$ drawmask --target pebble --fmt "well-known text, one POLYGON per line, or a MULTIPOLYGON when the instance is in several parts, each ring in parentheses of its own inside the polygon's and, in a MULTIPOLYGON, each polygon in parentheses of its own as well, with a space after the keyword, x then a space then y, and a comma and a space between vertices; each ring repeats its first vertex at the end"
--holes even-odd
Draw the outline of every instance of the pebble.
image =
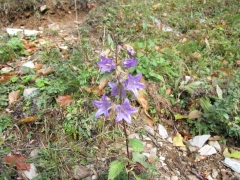
POLYGON ((218 175, 218 171, 216 169, 212 169, 212 176, 215 180, 218 175))
POLYGON ((171 180, 178 180, 178 177, 177 176, 173 176, 172 175, 171 180))

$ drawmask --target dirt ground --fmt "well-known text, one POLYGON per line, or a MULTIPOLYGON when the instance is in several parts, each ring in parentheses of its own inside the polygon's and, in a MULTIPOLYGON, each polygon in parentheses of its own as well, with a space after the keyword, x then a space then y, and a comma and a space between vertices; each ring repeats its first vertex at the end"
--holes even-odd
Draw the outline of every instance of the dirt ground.
MULTIPOLYGON (((88 17, 88 13, 93 8, 97 8, 97 5, 93 7, 90 7, 86 4, 78 4, 75 8, 74 2, 65 1, 61 1, 61 3, 55 3, 57 2, 52 0, 47 2, 46 5, 47 9, 42 12, 39 9, 45 4, 40 4, 33 8, 32 6, 26 8, 26 9, 18 11, 13 11, 14 7, 6 7, 5 11, 0 12, 1 20, 0 24, 1 28, 1 33, 5 33, 5 27, 32 29, 43 31, 46 36, 49 34, 50 28, 56 28, 57 31, 63 31, 64 34, 69 37, 73 36, 78 39, 78 35, 76 29, 80 27, 84 20, 88 17), (75 11, 76 8, 78 9, 77 14, 75 11), (38 9, 34 12, 34 8, 38 9)), ((148 152, 153 148, 157 148, 157 154, 165 157, 165 166, 160 165, 158 170, 161 175, 158 179, 186 179, 190 180, 199 179, 210 179, 208 176, 213 174, 216 170, 217 175, 214 179, 234 180, 239 179, 239 175, 235 173, 221 163, 224 158, 221 152, 214 155, 209 156, 202 160, 196 161, 196 154, 190 153, 188 150, 184 150, 174 146, 167 140, 161 139, 157 134, 157 124, 154 128, 154 134, 147 134, 150 136, 144 140, 146 147, 145 151, 148 152)), ((100 143, 104 140, 99 140, 98 149, 99 147, 99 152, 98 156, 103 158, 96 159, 96 171, 103 171, 102 167, 107 161, 111 161, 109 158, 105 160, 105 155, 108 147, 107 143, 100 143)), ((162 123, 168 126, 168 134, 172 135, 175 133, 172 122, 162 119, 162 123)), ((167 104, 161 99, 154 97, 154 94, 151 94, 152 90, 147 88, 148 93, 152 96, 151 98, 163 102, 154 102, 160 106, 162 104, 167 104)), ((130 133, 133 134, 139 126, 136 124, 130 133)), ((53 41, 60 37, 52 36, 53 41)), ((113 158, 117 154, 112 154, 113 158)), ((117 152, 121 154, 125 152, 117 152)))

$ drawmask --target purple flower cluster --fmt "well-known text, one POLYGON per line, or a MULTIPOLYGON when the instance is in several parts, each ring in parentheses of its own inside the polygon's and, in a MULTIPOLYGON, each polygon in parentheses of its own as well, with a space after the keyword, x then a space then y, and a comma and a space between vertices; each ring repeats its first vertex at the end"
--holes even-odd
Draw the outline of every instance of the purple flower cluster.
MULTIPOLYGON (((131 123, 131 114, 136 113, 138 109, 131 107, 130 102, 128 98, 125 98, 126 96, 126 90, 129 90, 133 92, 136 98, 138 97, 138 90, 146 87, 145 86, 142 82, 141 84, 140 80, 143 74, 138 74, 134 76, 130 74, 128 74, 128 78, 124 80, 120 77, 119 78, 118 77, 116 82, 109 82, 108 85, 110 86, 111 90, 111 96, 114 96, 119 95, 119 96, 123 101, 124 97, 125 99, 123 103, 120 105, 116 105, 114 109, 117 111, 117 116, 115 122, 120 122, 118 121, 124 120, 128 123, 131 123)), ((100 115, 104 114, 105 118, 109 116, 108 111, 112 108, 112 104, 107 100, 106 94, 104 94, 101 101, 94 100, 93 103, 98 109, 96 113, 95 118, 99 117, 100 115)), ((103 56, 101 56, 101 61, 97 63, 101 69, 101 72, 110 72, 115 69, 116 69, 116 65, 113 59, 107 58, 103 56)), ((137 59, 132 57, 135 53, 133 49, 131 48, 132 49, 127 49, 130 59, 124 60, 122 63, 122 67, 125 68, 129 68, 134 67, 138 64, 137 59)))

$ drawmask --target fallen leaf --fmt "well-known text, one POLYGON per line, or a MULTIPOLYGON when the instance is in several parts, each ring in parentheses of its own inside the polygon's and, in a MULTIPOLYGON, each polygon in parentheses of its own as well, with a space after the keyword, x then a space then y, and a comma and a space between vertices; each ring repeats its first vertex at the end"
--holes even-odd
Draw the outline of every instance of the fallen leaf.
POLYGON ((92 3, 88 3, 87 5, 89 9, 94 9, 96 6, 96 4, 92 3))
POLYGON ((60 104, 61 107, 67 106, 68 105, 72 102, 72 98, 68 95, 61 95, 63 96, 59 96, 56 100, 56 102, 60 104))
POLYGON ((101 81, 99 87, 98 85, 99 90, 103 90, 107 84, 109 80, 109 78, 107 78, 101 81))
POLYGON ((190 57, 197 60, 201 58, 202 56, 200 53, 196 52, 195 52, 191 54, 190 57))
POLYGON ((180 146, 181 147, 185 146, 183 143, 183 136, 182 138, 181 134, 177 133, 175 137, 173 139, 173 144, 176 146, 180 146))
POLYGON ((226 149, 223 151, 223 156, 226 157, 231 153, 229 152, 228 148, 224 148, 226 149))
POLYGON ((184 138, 184 140, 189 141, 187 140, 192 139, 192 136, 189 134, 183 131, 179 131, 179 135, 180 133, 184 138))
POLYGON ((240 60, 237 60, 236 63, 238 65, 240 65, 240 60))
POLYGON ((203 113, 197 110, 194 110, 190 112, 188 116, 188 119, 195 119, 201 117, 202 114, 203 113))
POLYGON ((145 111, 148 111, 149 105, 148 106, 148 101, 146 99, 146 95, 143 91, 139 90, 138 93, 137 101, 138 101, 141 106, 142 106, 145 111))
POLYGON ((0 77, 0 83, 9 81, 12 77, 13 76, 3 75, 1 76, 0 77))
POLYGON ((103 95, 105 92, 104 90, 100 90, 99 87, 93 87, 91 88, 85 88, 85 90, 89 93, 97 94, 99 96, 103 95))
POLYGON ((87 168, 83 166, 78 166, 78 165, 74 167, 74 179, 75 179, 79 180, 90 176, 94 173, 93 172, 92 170, 87 168))
POLYGON ((31 117, 24 118, 18 121, 19 125, 21 123, 26 123, 33 122, 39 119, 37 118, 39 117, 33 116, 29 116, 31 117))
POLYGON ((172 92, 171 88, 167 88, 165 91, 165 94, 168 96, 170 96, 172 92))
POLYGON ((23 162, 27 159, 25 157, 21 156, 4 156, 4 158, 9 165, 11 165, 16 166, 18 170, 29 170, 30 168, 30 163, 23 162))
POLYGON ((36 77, 39 77, 48 75, 56 71, 51 67, 47 67, 49 68, 42 69, 37 71, 36 73, 36 77))
POLYGON ((232 152, 232 153, 227 155, 228 158, 233 158, 240 159, 240 151, 236 151, 232 152))
POLYGON ((175 114, 174 116, 176 120, 187 119, 188 117, 189 116, 185 116, 180 114, 175 114))
POLYGON ((108 58, 108 56, 111 51, 110 49, 106 49, 105 51, 101 53, 101 56, 105 56, 103 57, 108 58))
POLYGON ((20 90, 16 90, 18 91, 14 91, 10 93, 9 92, 8 98, 10 107, 13 103, 14 105, 15 100, 16 102, 19 97, 20 90))

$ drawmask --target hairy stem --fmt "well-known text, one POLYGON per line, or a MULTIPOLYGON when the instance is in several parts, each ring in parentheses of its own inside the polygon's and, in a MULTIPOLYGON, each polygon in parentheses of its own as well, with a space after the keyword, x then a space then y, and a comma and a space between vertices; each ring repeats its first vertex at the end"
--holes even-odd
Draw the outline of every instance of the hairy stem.
MULTIPOLYGON (((129 142, 127 134, 125 121, 123 119, 124 132, 126 140, 127 157, 128 159, 129 160, 130 160, 129 147, 129 142)), ((128 180, 130 180, 130 174, 128 171, 128 180)), ((130 164, 128 160, 128 167, 130 166, 130 164)))

